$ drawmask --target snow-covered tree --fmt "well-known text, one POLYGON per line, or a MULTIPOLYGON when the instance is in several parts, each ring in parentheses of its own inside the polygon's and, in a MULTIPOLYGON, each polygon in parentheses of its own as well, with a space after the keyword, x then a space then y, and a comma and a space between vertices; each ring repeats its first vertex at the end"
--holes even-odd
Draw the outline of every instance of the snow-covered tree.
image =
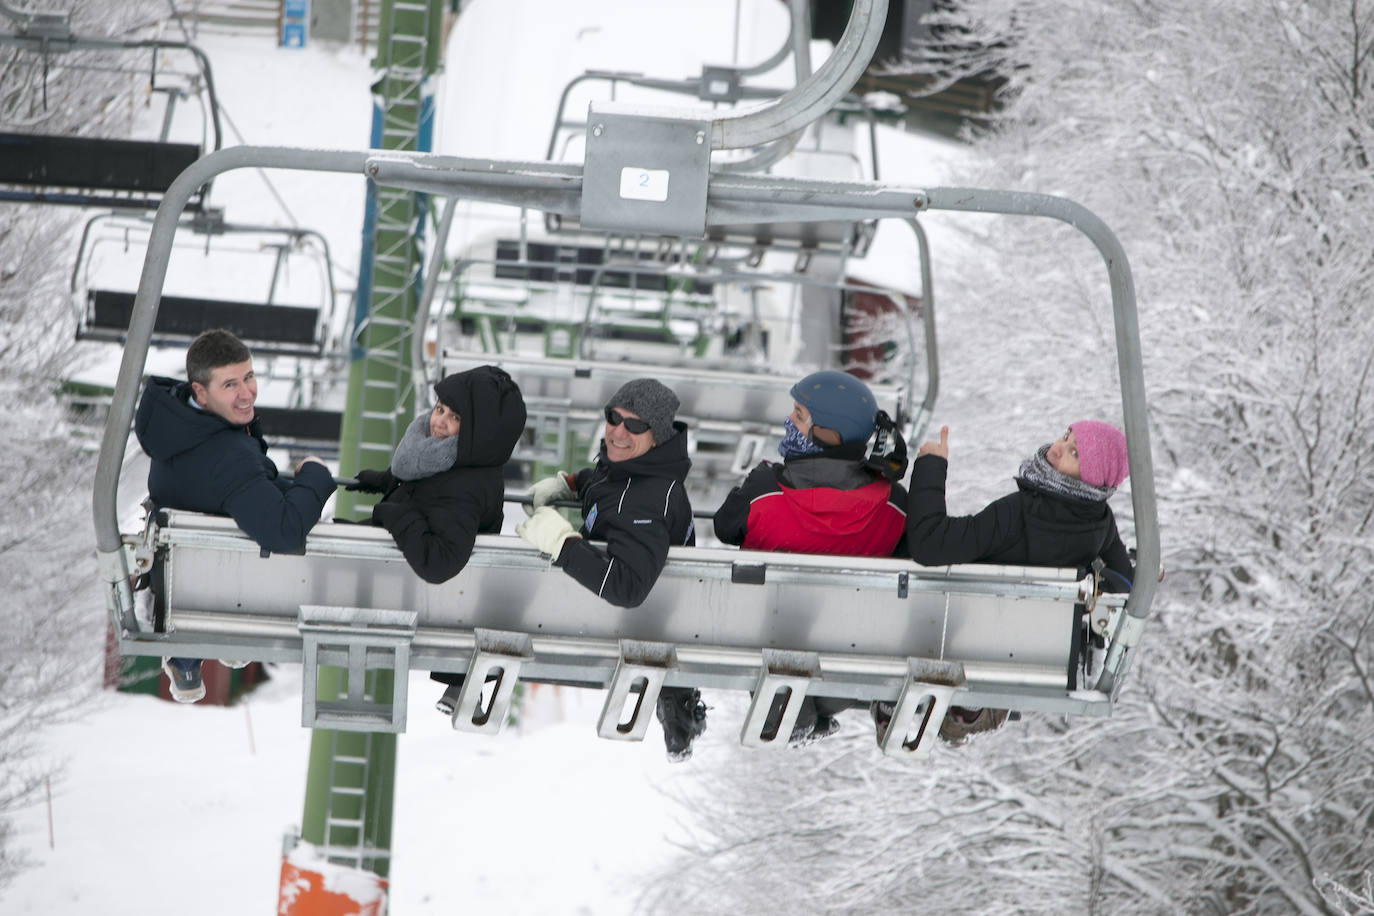
MULTIPOLYGON (((1374 531, 1374 412, 1374 168, 1374 4, 1366 0, 1267 0, 1239 5, 1221 0, 968 0, 941 18, 939 72, 982 71, 994 59, 1009 80, 1004 113, 973 148, 983 158, 967 183, 1061 194, 1094 209, 1121 237, 1136 276, 1167 577, 1156 599, 1143 648, 1112 720, 1061 723, 1034 716, 908 772, 878 759, 868 736, 772 760, 726 761, 727 774, 708 773, 716 796, 702 801, 697 863, 675 874, 716 911, 765 905, 771 911, 1366 913, 1374 840, 1374 531)), ((1067 229, 984 219, 971 228, 985 255, 942 275, 943 413, 977 431, 1054 416, 1110 415, 1117 397, 1102 262, 1067 229)), ((994 437, 960 440, 1005 487, 1008 457, 994 437)), ((982 503, 958 499, 970 473, 956 452, 951 461, 951 508, 972 512, 982 503)))
MULTIPOLYGON (((0 434, 0 478, 6 482, 6 497, 0 504, 0 579, 5 589, 4 635, 0 640, 0 815, 32 800, 55 765, 35 755, 38 730, 72 710, 91 691, 103 636, 103 610, 96 580, 89 502, 95 455, 81 448, 60 393, 60 381, 73 353, 75 324, 65 285, 74 254, 70 231, 76 212, 50 207, 0 202, 0 393, 8 408, 0 434)), ((95 136, 129 135, 146 77, 132 76, 129 57, 109 52, 77 51, 42 56, 19 46, 0 46, 0 131, 95 136)), ((145 25, 159 21, 166 8, 154 2, 90 1, 42 6, 70 11, 75 32, 94 37, 146 37, 145 25)), ((18 865, 7 841, 7 823, 0 818, 0 887, 18 865)), ((11 21, 0 16, 0 30, 14 32, 11 21)))

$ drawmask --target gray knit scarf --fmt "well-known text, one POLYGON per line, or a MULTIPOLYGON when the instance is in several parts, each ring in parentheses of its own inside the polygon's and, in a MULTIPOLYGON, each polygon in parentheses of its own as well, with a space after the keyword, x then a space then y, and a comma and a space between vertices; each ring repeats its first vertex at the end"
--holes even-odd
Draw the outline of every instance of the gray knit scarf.
POLYGON ((1115 491, 1115 487, 1097 487, 1063 474, 1049 464, 1046 458, 1050 445, 1048 444, 1038 449, 1034 456, 1022 462, 1016 477, 1040 491, 1077 499, 1095 501, 1106 501, 1115 491))
POLYGON ((396 478, 409 481, 429 477, 451 468, 457 459, 458 435, 442 438, 432 437, 429 432, 429 416, 427 412, 416 417, 410 424, 396 449, 391 464, 391 471, 396 478))

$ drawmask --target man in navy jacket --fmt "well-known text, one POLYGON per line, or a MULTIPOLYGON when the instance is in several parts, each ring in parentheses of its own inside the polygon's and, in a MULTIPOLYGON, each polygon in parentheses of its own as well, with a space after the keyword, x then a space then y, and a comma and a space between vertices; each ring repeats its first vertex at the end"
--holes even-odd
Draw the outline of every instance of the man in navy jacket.
MULTIPOLYGON (((135 416, 135 433, 144 451, 152 458, 148 481, 149 494, 156 507, 229 515, 247 535, 268 551, 284 552, 300 549, 336 485, 326 466, 314 455, 299 462, 294 481, 283 480, 270 459, 255 416, 257 385, 249 349, 229 331, 216 329, 201 333, 186 351, 187 383, 156 376, 149 377, 135 416)), ((163 667, 168 675, 174 700, 193 703, 205 695, 198 659, 164 658, 163 667)))

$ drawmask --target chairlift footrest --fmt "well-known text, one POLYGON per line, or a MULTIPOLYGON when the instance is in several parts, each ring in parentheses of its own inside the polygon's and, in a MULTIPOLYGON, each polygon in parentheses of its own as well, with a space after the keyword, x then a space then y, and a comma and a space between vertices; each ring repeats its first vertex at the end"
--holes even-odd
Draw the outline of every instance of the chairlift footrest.
POLYGON ((962 664, 925 659, 909 658, 907 677, 887 728, 877 739, 884 756, 921 760, 927 758, 938 739, 938 730, 950 705, 953 693, 967 683, 962 664))
POLYGON ((676 650, 673 644, 621 639, 619 656, 598 722, 598 735, 609 740, 643 741, 667 675, 677 668, 676 650), (634 707, 626 717, 625 709, 633 695, 634 707))
POLYGON ((748 747, 785 747, 794 727, 809 686, 821 677, 818 653, 764 648, 762 652, 762 665, 741 733, 741 744, 748 747), (775 701, 781 705, 780 713, 773 717, 775 701))
POLYGON ((511 631, 478 628, 474 631, 476 647, 451 717, 452 726, 456 730, 488 734, 498 734, 507 717, 522 663, 534 658, 531 638, 528 634, 511 631), (489 690, 485 687, 490 680, 492 686, 489 690))

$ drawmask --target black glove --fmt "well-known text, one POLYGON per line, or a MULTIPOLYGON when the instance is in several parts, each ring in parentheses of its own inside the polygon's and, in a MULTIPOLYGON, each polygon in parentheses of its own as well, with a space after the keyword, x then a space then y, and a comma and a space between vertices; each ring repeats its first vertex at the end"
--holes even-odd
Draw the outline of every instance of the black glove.
POLYGON ((346 491, 386 494, 396 487, 396 480, 388 468, 384 470, 359 470, 356 475, 356 482, 345 487, 346 491))

